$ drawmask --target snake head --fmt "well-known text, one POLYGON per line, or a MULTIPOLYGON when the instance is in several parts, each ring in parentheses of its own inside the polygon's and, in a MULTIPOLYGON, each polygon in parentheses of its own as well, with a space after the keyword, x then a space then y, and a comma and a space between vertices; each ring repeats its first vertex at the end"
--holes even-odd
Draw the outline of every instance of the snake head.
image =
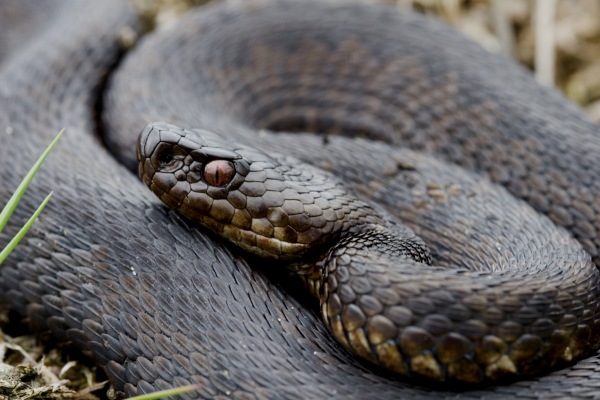
POLYGON ((207 196, 213 199, 226 199, 230 191, 235 190, 244 182, 244 178, 249 172, 249 164, 226 142, 220 141, 217 135, 207 131, 185 129, 163 122, 156 122, 148 125, 140 134, 136 147, 139 175, 142 180, 166 205, 183 213, 185 210, 188 214, 199 213, 204 214, 210 210, 212 202, 207 196), (189 209, 193 202, 193 208, 189 209), (200 196, 195 194, 205 194, 200 196))
POLYGON ((370 207, 351 196, 331 175, 286 156, 268 155, 252 147, 226 141, 216 134, 202 129, 186 129, 162 122, 149 124, 141 133, 137 143, 137 155, 140 178, 164 203, 186 217, 205 226, 251 253, 264 257, 282 259, 298 258, 316 246, 335 240, 379 219, 370 207))

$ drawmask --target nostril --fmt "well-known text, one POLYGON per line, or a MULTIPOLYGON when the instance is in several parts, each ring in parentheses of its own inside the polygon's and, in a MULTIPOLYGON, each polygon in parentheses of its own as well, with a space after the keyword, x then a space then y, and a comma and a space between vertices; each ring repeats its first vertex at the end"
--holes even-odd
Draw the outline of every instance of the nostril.
POLYGON ((187 175, 184 171, 180 170, 177 170, 174 174, 176 179, 179 181, 184 181, 187 179, 187 175))
POLYGON ((171 150, 168 150, 163 152, 159 155, 158 160, 161 165, 166 165, 170 163, 173 159, 173 154, 171 150))

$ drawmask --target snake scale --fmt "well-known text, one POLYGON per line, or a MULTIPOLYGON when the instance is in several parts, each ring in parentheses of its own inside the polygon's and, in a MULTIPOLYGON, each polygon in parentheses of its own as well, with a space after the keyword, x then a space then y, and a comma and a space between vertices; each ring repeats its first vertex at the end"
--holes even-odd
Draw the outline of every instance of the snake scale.
POLYGON ((31 324, 84 351, 104 367, 118 393, 129 396, 189 383, 202 383, 202 389, 181 397, 253 399, 308 398, 595 398, 600 381, 598 298, 599 129, 558 93, 538 86, 525 70, 487 52, 436 21, 378 6, 347 2, 267 1, 216 4, 192 12, 175 26, 147 36, 119 63, 121 31, 136 26, 134 14, 120 0, 96 2, 4 0, 0 5, 6 28, 0 34, 0 200, 3 204, 52 136, 64 125, 69 131, 46 162, 0 238, 4 245, 50 190, 56 194, 26 239, 3 264, 0 273, 0 300, 27 317, 31 324), (304 255, 286 266, 298 271, 316 294, 326 293, 321 316, 271 280, 270 270, 279 262, 253 257, 166 207, 104 149, 94 132, 105 131, 105 142, 128 169, 138 169, 134 147, 139 133, 150 121, 170 121, 148 125, 140 138, 141 177, 163 201, 249 251, 278 258, 295 249, 304 255), (520 379, 493 385, 490 381, 517 373, 520 379), (326 279, 315 278, 315 265, 325 265, 326 279), (318 234, 342 240, 332 249, 318 234), (308 273, 302 265, 313 256, 308 273), (401 247, 392 236, 404 237, 401 247))

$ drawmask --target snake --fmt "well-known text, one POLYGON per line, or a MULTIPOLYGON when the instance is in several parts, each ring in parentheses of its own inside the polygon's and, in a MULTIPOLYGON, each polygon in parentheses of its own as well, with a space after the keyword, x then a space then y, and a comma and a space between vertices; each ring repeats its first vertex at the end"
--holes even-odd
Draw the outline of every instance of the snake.
POLYGON ((29 233, 0 267, 0 301, 25 317, 30 325, 91 356, 106 372, 117 394, 126 397, 193 383, 203 387, 180 397, 253 399, 272 398, 594 398, 599 384, 597 348, 600 341, 598 310, 598 127, 558 92, 538 85, 527 70, 484 50, 440 22, 383 6, 350 2, 276 1, 226 2, 200 7, 174 25, 146 35, 124 56, 123 35, 139 28, 135 14, 120 0, 98 2, 2 0, 2 15, 10 15, 0 36, 0 201, 3 205, 53 135, 65 125, 68 130, 41 169, 0 236, 0 245, 7 243, 51 189, 56 193, 29 233), (320 297, 318 305, 305 298, 310 292, 320 297), (287 270, 300 277, 287 281, 287 270), (309 288, 296 293, 298 283, 309 288))

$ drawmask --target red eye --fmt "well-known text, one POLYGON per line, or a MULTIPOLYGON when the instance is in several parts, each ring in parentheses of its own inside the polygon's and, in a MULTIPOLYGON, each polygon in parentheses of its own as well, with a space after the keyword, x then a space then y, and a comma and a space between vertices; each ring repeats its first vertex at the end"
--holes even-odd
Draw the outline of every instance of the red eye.
POLYGON ((221 160, 216 160, 210 162, 205 166, 204 171, 204 178, 207 184, 217 187, 223 186, 229 183, 234 178, 235 174, 235 168, 232 162, 221 160))

